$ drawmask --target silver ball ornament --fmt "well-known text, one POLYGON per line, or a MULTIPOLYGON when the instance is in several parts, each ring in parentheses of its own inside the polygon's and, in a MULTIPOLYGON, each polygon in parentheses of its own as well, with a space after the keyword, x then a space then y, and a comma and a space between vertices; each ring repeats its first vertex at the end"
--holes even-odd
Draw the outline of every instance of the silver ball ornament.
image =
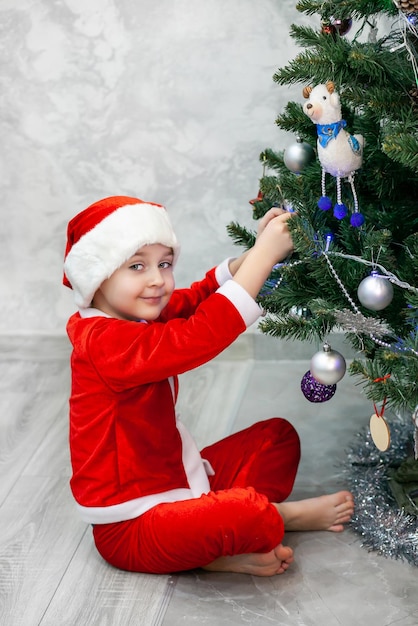
POLYGON ((343 356, 339 352, 332 350, 329 344, 325 343, 322 350, 313 355, 310 365, 310 371, 313 377, 319 382, 325 385, 331 385, 335 384, 341 380, 345 374, 346 370, 346 362, 343 356))
POLYGON ((376 271, 372 271, 371 275, 363 279, 358 288, 357 293, 360 303, 365 307, 374 311, 379 311, 387 307, 391 302, 393 298, 393 287, 390 281, 386 278, 380 275, 376 271))
POLYGON ((286 166, 289 170, 297 174, 298 174, 315 159, 315 152, 311 145, 303 141, 298 136, 295 143, 285 149, 283 159, 286 166))

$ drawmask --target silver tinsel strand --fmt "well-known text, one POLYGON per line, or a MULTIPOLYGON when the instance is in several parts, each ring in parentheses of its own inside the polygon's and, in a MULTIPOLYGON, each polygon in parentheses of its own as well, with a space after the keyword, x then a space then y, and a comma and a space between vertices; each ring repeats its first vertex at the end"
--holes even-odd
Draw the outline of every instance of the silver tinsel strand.
POLYGON ((367 428, 358 434, 355 442, 347 453, 347 465, 344 469, 352 493, 355 499, 356 507, 351 524, 352 529, 362 537, 362 545, 368 549, 388 558, 403 560, 418 567, 418 516, 410 515, 399 509, 390 489, 387 474, 388 468, 397 467, 412 453, 413 434, 409 423, 392 420, 390 424, 391 436, 391 446, 384 454, 375 447, 367 428))

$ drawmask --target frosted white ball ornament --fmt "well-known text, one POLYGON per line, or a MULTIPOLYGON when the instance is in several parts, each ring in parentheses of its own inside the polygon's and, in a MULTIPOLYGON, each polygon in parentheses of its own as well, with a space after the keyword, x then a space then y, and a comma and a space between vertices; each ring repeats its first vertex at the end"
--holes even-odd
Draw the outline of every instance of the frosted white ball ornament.
POLYGON ((315 379, 324 385, 331 385, 335 384, 341 380, 345 374, 346 370, 346 362, 343 356, 338 352, 332 349, 328 343, 325 343, 322 350, 313 355, 310 365, 310 372, 315 379))
POLYGON ((393 287, 389 279, 378 274, 378 272, 374 270, 370 275, 362 280, 357 291, 358 299, 363 306, 374 311, 379 311, 387 307, 392 302, 393 296, 393 287))
POLYGON ((297 174, 298 174, 308 165, 315 160, 315 152, 311 145, 305 142, 299 137, 296 138, 296 143, 291 145, 285 149, 283 159, 286 166, 289 170, 297 174))

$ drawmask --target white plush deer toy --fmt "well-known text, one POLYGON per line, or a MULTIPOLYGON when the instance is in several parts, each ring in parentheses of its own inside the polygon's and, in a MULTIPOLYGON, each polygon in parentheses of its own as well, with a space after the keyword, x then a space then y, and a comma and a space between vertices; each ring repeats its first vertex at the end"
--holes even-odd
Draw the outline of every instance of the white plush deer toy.
POLYGON ((347 208, 341 201, 341 178, 348 178, 352 189, 354 200, 354 213, 351 218, 351 225, 358 227, 364 223, 364 218, 359 211, 356 193, 354 186, 354 173, 362 166, 364 139, 362 135, 351 135, 345 130, 346 122, 342 117, 339 94, 335 90, 335 85, 331 80, 324 84, 320 84, 314 87, 305 87, 302 94, 307 100, 303 107, 304 113, 316 124, 318 137, 317 142, 318 157, 322 168, 322 197, 318 203, 319 208, 323 210, 329 210, 332 204, 330 199, 325 196, 325 174, 329 173, 337 179, 337 202, 334 208, 334 215, 339 219, 343 219, 347 213, 347 208))

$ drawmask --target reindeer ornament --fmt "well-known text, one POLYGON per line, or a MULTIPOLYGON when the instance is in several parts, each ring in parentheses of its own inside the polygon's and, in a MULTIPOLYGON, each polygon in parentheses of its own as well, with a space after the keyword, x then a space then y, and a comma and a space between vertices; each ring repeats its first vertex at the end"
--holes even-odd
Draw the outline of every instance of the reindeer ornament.
POLYGON ((337 180, 337 202, 334 206, 334 216, 339 219, 343 219, 347 214, 347 208, 341 199, 341 178, 347 178, 352 189, 354 204, 354 211, 349 220, 353 227, 360 227, 364 222, 364 216, 360 213, 354 183, 354 174, 362 165, 364 138, 360 135, 351 135, 345 130, 346 122, 342 117, 339 94, 335 90, 335 85, 331 80, 324 84, 320 84, 314 87, 305 87, 302 94, 307 100, 303 107, 303 112, 317 125, 317 146, 318 156, 322 169, 321 190, 323 195, 318 202, 319 209, 326 211, 332 207, 332 201, 326 196, 325 183, 326 173, 331 174, 337 180))

